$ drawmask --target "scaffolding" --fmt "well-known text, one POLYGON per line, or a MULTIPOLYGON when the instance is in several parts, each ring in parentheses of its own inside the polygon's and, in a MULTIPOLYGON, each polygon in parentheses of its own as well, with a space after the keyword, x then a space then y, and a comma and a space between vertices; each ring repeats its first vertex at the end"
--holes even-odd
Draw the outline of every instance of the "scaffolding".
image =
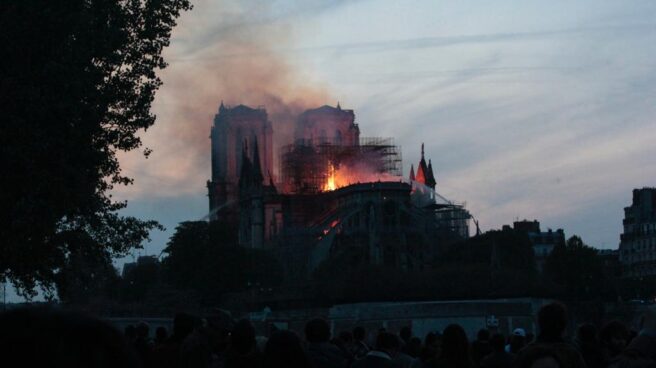
POLYGON ((373 178, 402 177, 402 159, 400 146, 394 145, 393 138, 369 137, 361 137, 357 145, 344 145, 338 142, 325 139, 315 143, 311 140, 300 140, 293 144, 282 146, 280 154, 282 188, 286 193, 309 194, 324 191, 326 183, 336 170, 348 168, 362 176, 355 175, 357 180, 364 182, 373 178))
POLYGON ((359 146, 363 152, 375 153, 379 158, 381 165, 381 172, 396 176, 402 177, 403 175, 401 147, 394 144, 394 139, 389 137, 385 138, 379 137, 364 137, 360 139, 359 146))
POLYGON ((431 208, 434 213, 437 229, 446 230, 456 235, 462 239, 466 239, 469 238, 469 222, 472 217, 470 213, 466 209, 464 205, 459 205, 450 203, 452 204, 437 204, 431 208))

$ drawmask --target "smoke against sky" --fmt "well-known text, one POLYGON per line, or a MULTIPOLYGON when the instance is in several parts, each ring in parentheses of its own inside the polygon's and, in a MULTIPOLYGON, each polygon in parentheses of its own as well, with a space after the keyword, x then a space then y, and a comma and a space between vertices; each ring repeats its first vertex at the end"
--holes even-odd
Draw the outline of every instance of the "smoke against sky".
POLYGON ((171 65, 161 74, 164 84, 155 101, 156 125, 143 135, 145 144, 155 151, 147 161, 135 153, 123 156, 122 164, 137 183, 133 187, 119 190, 119 196, 131 199, 127 213, 163 221, 169 231, 154 235, 153 247, 160 250, 178 221, 202 218, 207 211, 205 182, 210 176, 209 128, 221 100, 229 104, 265 105, 275 126, 305 108, 340 102, 343 108, 354 109, 363 136, 392 136, 403 148, 405 173, 419 160, 419 145, 425 141, 427 158, 432 158, 439 193, 455 201, 466 201, 468 209, 479 219, 483 230, 497 228, 518 218, 539 219, 545 227, 563 227, 567 235, 578 234, 592 246, 616 248, 621 230, 622 208, 629 205, 633 187, 656 186, 656 103, 656 2, 576 1, 417 2, 411 6, 391 1, 327 2, 262 1, 222 2, 198 1, 194 10, 182 16, 166 56, 171 65))
POLYGON ((153 108, 158 118, 155 128, 143 135, 146 146, 155 150, 147 161, 136 152, 125 155, 121 161, 127 173, 138 180, 137 186, 119 189, 120 194, 128 198, 137 198, 141 196, 170 197, 201 192, 210 173, 210 126, 221 101, 228 105, 264 106, 273 122, 277 140, 285 144, 291 137, 293 120, 301 111, 324 104, 329 98, 329 93, 318 82, 312 83, 298 70, 291 67, 283 55, 274 48, 291 46, 291 34, 286 24, 273 21, 277 14, 261 3, 256 12, 248 2, 238 5, 226 2, 220 6, 207 0, 195 3, 195 9, 181 18, 171 46, 164 55, 171 65, 160 74, 164 84, 158 94, 153 108), (259 14, 259 19, 253 19, 251 14, 259 14))

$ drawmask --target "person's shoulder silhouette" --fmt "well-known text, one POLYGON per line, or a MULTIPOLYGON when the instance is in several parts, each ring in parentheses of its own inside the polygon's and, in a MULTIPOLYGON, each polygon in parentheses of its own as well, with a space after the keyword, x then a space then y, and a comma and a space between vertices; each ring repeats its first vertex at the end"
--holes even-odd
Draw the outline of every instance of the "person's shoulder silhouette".
POLYGON ((0 354, 4 361, 13 361, 24 367, 65 367, 69 368, 122 367, 139 367, 139 361, 135 353, 118 330, 104 321, 76 312, 62 311, 49 308, 22 308, 0 313, 0 354))

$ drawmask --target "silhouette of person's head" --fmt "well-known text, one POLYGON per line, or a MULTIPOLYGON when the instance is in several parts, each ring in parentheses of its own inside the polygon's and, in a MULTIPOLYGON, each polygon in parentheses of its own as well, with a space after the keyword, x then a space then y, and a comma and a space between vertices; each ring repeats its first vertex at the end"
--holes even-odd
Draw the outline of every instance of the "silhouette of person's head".
POLYGON ((420 356, 422 343, 420 338, 416 337, 411 337, 405 348, 404 352, 414 358, 416 358, 420 356))
POLYGON ((285 330, 279 330, 272 333, 266 344, 264 351, 263 368, 303 368, 310 367, 310 363, 306 355, 299 337, 293 332, 285 330))
POLYGON ((134 340, 136 337, 136 329, 134 325, 130 324, 124 327, 124 337, 130 341, 134 340))
POLYGON ((399 338, 395 335, 391 333, 387 332, 382 332, 378 334, 376 341, 376 350, 381 351, 388 353, 392 357, 396 356, 400 348, 400 343, 399 338))
POLYGON ((616 355, 622 352, 628 343, 630 332, 628 328, 622 323, 616 320, 613 320, 604 325, 599 332, 599 338, 602 345, 609 351, 612 356, 616 355))
POLYGON ((106 322, 79 313, 41 308, 19 308, 0 314, 0 354, 5 362, 12 360, 26 367, 65 367, 70 368, 83 367, 87 368, 104 367, 137 367, 139 363, 137 356, 120 332, 106 322))
POLYGON ((430 332, 425 335, 424 341, 424 345, 420 354, 420 359, 425 362, 434 359, 438 352, 440 347, 440 335, 435 332, 430 332))
POLYGON ((343 333, 340 333, 338 336, 334 337, 330 340, 331 343, 339 348, 345 352, 349 352, 348 351, 349 340, 342 339, 343 333))
POLYGON ((242 319, 236 323, 232 330, 230 342, 231 348, 237 352, 241 354, 245 354, 250 352, 254 350, 256 346, 256 334, 255 329, 251 323, 251 322, 245 319, 242 319))
POLYGON ((176 341, 176 342, 180 342, 192 332, 197 324, 196 319, 194 316, 184 313, 179 313, 174 316, 174 320, 173 333, 172 339, 176 341))
POLYGON ((139 322, 135 329, 137 338, 143 339, 147 339, 149 335, 149 325, 145 322, 139 322))
POLYGON ((585 323, 580 325, 577 330, 577 334, 576 338, 581 342, 592 343, 596 343, 597 339, 597 330, 595 326, 589 323, 585 323))
POLYGON ((494 351, 499 352, 503 352, 505 349, 505 337, 501 334, 496 333, 498 334, 491 335, 493 336, 490 339, 490 345, 494 351))
POLYGON ((306 340, 311 343, 319 343, 328 342, 330 339, 330 327, 325 319, 317 318, 311 320, 306 324, 305 328, 305 332, 306 340))
POLYGON ((526 344, 526 331, 522 328, 516 328, 513 332, 509 339, 510 349, 510 353, 518 353, 526 344))
POLYGON ((168 332, 166 328, 167 327, 160 326, 156 328, 155 335, 155 339, 156 343, 164 343, 166 340, 168 336, 168 332))
POLYGON ((345 343, 351 343, 353 340, 353 336, 351 332, 349 331, 341 331, 339 334, 339 339, 345 343))
POLYGON ((562 338, 566 329, 568 321, 567 310, 565 306, 562 303, 555 302, 544 305, 538 312, 538 323, 540 331, 540 337, 548 339, 558 339, 562 338))
POLYGON ((459 324, 449 324, 444 330, 442 336, 440 357, 445 360, 451 362, 458 363, 467 361, 470 359, 469 344, 465 331, 459 324))
POLYGON ((363 326, 358 326, 353 329, 353 336, 354 340, 359 341, 363 341, 366 337, 366 331, 363 326))
POLYGON ((424 342, 424 346, 428 347, 431 346, 437 346, 439 343, 440 338, 438 334, 434 332, 429 332, 425 337, 424 342))
POLYGON ((488 341, 490 338, 490 334, 489 330, 485 329, 480 329, 477 334, 477 340, 482 341, 488 341))
POLYGON ((408 343, 412 336, 412 331, 411 327, 407 326, 403 326, 405 327, 402 327, 399 333, 399 335, 403 342, 406 344, 408 343))

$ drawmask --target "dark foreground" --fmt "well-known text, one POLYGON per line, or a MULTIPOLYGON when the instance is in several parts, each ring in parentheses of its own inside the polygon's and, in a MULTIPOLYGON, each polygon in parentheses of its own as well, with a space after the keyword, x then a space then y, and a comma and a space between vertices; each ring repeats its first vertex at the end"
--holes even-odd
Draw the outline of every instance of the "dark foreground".
POLYGON ((409 327, 401 328, 399 335, 383 330, 367 331, 361 326, 354 326, 350 331, 339 331, 331 337, 330 325, 323 319, 314 319, 307 322, 302 337, 290 330, 274 330, 267 336, 256 336, 256 330, 248 320, 234 322, 202 319, 186 314, 176 314, 172 331, 158 327, 152 340, 149 326, 144 323, 128 327, 122 332, 101 320, 76 312, 39 308, 26 308, 8 311, 0 315, 0 352, 4 362, 16 361, 20 366, 49 367, 139 367, 167 368, 182 367, 237 367, 250 368, 281 367, 348 368, 388 367, 411 368, 434 367, 525 367, 530 368, 585 367, 656 367, 656 310, 653 306, 642 315, 636 332, 614 320, 598 329, 592 324, 579 325, 572 340, 566 336, 568 319, 566 307, 558 302, 542 306, 536 317, 539 331, 536 337, 516 328, 508 337, 482 328, 475 340, 470 342, 463 328, 457 324, 451 324, 443 330, 429 333, 421 339, 413 335, 409 327))

